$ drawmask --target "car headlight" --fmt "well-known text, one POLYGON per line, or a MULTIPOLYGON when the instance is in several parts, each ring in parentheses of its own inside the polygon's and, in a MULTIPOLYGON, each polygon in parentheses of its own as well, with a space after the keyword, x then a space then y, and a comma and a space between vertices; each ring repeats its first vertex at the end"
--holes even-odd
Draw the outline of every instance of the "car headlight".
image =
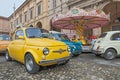
POLYGON ((43 51, 43 52, 44 55, 48 55, 49 53, 49 49, 48 48, 44 48, 43 51))
POLYGON ((68 50, 69 53, 71 50, 69 46, 67 50, 68 50))

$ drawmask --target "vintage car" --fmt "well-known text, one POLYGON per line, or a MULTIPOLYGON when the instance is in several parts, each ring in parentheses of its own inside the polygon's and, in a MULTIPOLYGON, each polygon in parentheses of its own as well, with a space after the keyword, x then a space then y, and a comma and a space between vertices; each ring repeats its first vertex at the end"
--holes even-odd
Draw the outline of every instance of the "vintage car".
POLYGON ((48 39, 46 38, 42 38, 41 35, 41 29, 37 28, 28 27, 24 28, 19 28, 18 31, 17 29, 13 35, 13 39, 9 45, 6 51, 6 55, 5 56, 6 60, 10 61, 10 60, 14 59, 24 64, 28 73, 37 73, 39 70, 41 65, 42 66, 47 66, 57 64, 65 64, 69 61, 70 57, 69 48, 65 43, 55 40, 48 39))
POLYGON ((92 50, 93 54, 94 52, 96 56, 98 56, 103 55, 105 59, 113 59, 118 55, 120 54, 120 31, 108 31, 110 32, 106 32, 101 35, 96 41, 93 46, 92 50))
POLYGON ((81 44, 76 42, 71 41, 67 36, 67 35, 60 33, 61 32, 50 31, 51 36, 50 34, 49 37, 53 36, 52 37, 52 38, 63 42, 67 44, 65 45, 68 45, 70 49, 71 55, 71 56, 75 56, 78 55, 82 52, 82 46, 81 48, 82 42, 81 44))
POLYGON ((9 35, 5 34, 0 34, 0 53, 4 53, 6 49, 10 42, 10 40, 11 40, 9 35))

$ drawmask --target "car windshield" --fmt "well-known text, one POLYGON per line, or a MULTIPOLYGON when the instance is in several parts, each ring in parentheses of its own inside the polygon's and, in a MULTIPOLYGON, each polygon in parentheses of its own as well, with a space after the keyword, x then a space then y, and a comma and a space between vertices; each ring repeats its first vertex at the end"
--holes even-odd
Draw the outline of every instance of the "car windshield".
POLYGON ((26 36, 29 38, 40 38, 42 35, 41 30, 38 28, 28 28, 26 31, 26 36))
POLYGON ((61 40, 71 40, 66 36, 68 35, 62 34, 54 34, 52 35, 56 38, 54 39, 61 40))
POLYGON ((104 38, 107 34, 108 33, 105 33, 101 34, 99 38, 104 38))
POLYGON ((10 40, 10 36, 8 35, 0 35, 0 40, 10 40))
POLYGON ((42 33, 42 37, 45 38, 50 38, 50 34, 48 33, 42 33))

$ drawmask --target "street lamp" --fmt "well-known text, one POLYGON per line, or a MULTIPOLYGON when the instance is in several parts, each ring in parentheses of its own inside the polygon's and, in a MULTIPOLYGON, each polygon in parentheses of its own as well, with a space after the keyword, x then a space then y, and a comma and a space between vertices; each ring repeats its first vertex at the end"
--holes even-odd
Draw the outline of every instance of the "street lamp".
POLYGON ((62 0, 60 0, 61 4, 61 14, 62 12, 62 0))
POLYGON ((13 23, 12 30, 14 30, 15 26, 15 12, 16 6, 15 8, 15 4, 14 2, 13 11, 13 23))

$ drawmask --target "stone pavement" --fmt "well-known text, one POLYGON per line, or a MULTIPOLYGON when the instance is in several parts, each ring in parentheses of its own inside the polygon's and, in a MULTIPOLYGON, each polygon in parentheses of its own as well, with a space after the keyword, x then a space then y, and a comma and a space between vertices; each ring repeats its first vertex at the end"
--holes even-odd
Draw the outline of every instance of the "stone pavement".
MULTIPOLYGON (((78 58, 80 58, 80 56, 76 57, 75 57, 70 60, 68 64, 64 65, 59 65, 47 67, 42 68, 42 70, 41 70, 36 74, 30 74, 26 72, 24 65, 18 62, 14 61, 6 62, 7 61, 0 62, 0 80, 120 80, 120 67, 114 66, 110 66, 106 65, 98 64, 91 62, 88 61, 84 62, 86 61, 82 61, 78 58)), ((1 60, 1 56, 0 58, 1 60)))

